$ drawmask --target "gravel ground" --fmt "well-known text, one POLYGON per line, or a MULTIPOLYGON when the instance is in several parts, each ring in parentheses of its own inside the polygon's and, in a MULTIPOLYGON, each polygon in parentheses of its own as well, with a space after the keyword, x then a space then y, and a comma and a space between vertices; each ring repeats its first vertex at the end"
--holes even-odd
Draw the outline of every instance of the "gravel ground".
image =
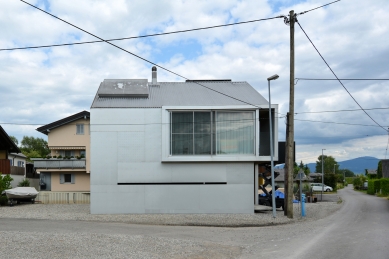
POLYGON ((253 214, 137 214, 115 215, 91 215, 88 204, 84 205, 68 204, 23 204, 12 207, 0 207, 0 219, 44 219, 49 221, 12 221, 16 226, 4 225, 5 231, 0 231, 3 242, 0 251, 0 258, 101 258, 158 258, 162 259, 181 258, 193 259, 208 258, 216 259, 235 258, 249 259, 262 257, 281 258, 289 258, 282 254, 278 254, 278 246, 283 242, 289 243, 308 233, 316 233, 321 230, 320 226, 328 224, 325 218, 339 209, 343 203, 332 202, 306 203, 306 217, 300 218, 299 204, 294 204, 294 219, 289 219, 283 215, 283 210, 277 210, 277 218, 273 219, 271 210, 253 214), (121 226, 122 222, 130 225, 121 226), (110 224, 99 224, 106 221, 110 224))
POLYGON ((0 207, 0 218, 46 219, 51 220, 68 220, 89 221, 112 222, 119 222, 131 224, 158 225, 185 226, 205 226, 228 227, 246 227, 265 226, 291 223, 301 221, 321 219, 331 214, 340 208, 342 203, 334 202, 323 202, 319 203, 306 203, 306 217, 301 218, 300 205, 294 203, 294 218, 290 219, 283 215, 283 210, 277 210, 277 218, 272 218, 272 209, 253 214, 128 214, 98 215, 90 214, 89 204, 22 204, 11 207, 0 207))

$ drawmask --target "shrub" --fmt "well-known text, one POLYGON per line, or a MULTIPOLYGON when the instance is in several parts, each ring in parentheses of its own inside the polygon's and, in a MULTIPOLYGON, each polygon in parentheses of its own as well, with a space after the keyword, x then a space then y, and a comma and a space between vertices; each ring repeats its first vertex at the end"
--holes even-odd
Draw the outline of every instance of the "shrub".
POLYGON ((379 193, 381 188, 380 185, 380 180, 376 179, 374 180, 373 181, 374 187, 374 191, 375 193, 379 193))
POLYGON ((353 179, 354 181, 355 177, 346 177, 346 183, 349 184, 353 184, 353 179))
POLYGON ((30 183, 28 179, 24 179, 24 180, 18 183, 18 187, 29 187, 30 185, 30 183))
POLYGON ((367 194, 373 195, 375 194, 374 185, 374 180, 368 180, 368 185, 367 194))
MULTIPOLYGON (((11 183, 13 180, 13 179, 9 174, 3 175, 2 176, 0 172, 0 195, 4 190, 11 189, 11 183)), ((8 200, 6 196, 0 196, 0 205, 2 205, 3 206, 8 204, 8 200)))
POLYGON ((381 178, 380 181, 380 185, 382 192, 382 194, 387 195, 389 195, 389 179, 387 178, 381 178))
POLYGON ((57 158, 57 156, 53 156, 52 158, 57 158))
POLYGON ((52 156, 49 155, 45 158, 49 159, 53 157, 52 156))
POLYGON ((354 188, 358 190, 361 189, 362 185, 362 181, 361 178, 357 177, 355 178, 354 178, 353 182, 354 188))
POLYGON ((62 156, 60 155, 56 158, 58 159, 62 159, 62 156))
POLYGON ((0 175, 0 193, 4 191, 4 190, 11 189, 11 183, 13 180, 13 178, 8 174, 4 175, 0 175))

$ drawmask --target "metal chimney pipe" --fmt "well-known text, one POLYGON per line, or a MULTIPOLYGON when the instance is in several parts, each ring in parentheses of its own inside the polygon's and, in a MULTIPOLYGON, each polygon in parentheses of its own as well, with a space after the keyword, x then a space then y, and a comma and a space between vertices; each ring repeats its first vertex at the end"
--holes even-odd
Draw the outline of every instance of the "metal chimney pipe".
POLYGON ((157 70, 156 66, 153 66, 152 69, 152 85, 156 85, 157 83, 157 70))

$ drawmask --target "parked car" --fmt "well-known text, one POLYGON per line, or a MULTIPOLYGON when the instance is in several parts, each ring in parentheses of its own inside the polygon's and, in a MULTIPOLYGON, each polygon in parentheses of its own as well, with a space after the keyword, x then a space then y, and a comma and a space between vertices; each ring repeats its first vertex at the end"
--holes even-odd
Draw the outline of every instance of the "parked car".
POLYGON ((333 188, 329 186, 324 185, 324 189, 323 187, 323 184, 319 183, 311 183, 310 185, 312 189, 312 191, 317 191, 315 192, 322 191, 322 190, 328 192, 333 191, 333 188))

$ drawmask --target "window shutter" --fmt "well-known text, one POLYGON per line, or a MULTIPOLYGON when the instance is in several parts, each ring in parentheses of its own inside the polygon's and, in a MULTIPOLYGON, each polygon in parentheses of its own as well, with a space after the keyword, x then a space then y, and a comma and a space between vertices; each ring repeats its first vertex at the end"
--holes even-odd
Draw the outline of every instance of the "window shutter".
POLYGON ((71 184, 74 184, 75 182, 75 174, 71 174, 71 184))
POLYGON ((64 174, 60 174, 60 184, 64 184, 64 174))

